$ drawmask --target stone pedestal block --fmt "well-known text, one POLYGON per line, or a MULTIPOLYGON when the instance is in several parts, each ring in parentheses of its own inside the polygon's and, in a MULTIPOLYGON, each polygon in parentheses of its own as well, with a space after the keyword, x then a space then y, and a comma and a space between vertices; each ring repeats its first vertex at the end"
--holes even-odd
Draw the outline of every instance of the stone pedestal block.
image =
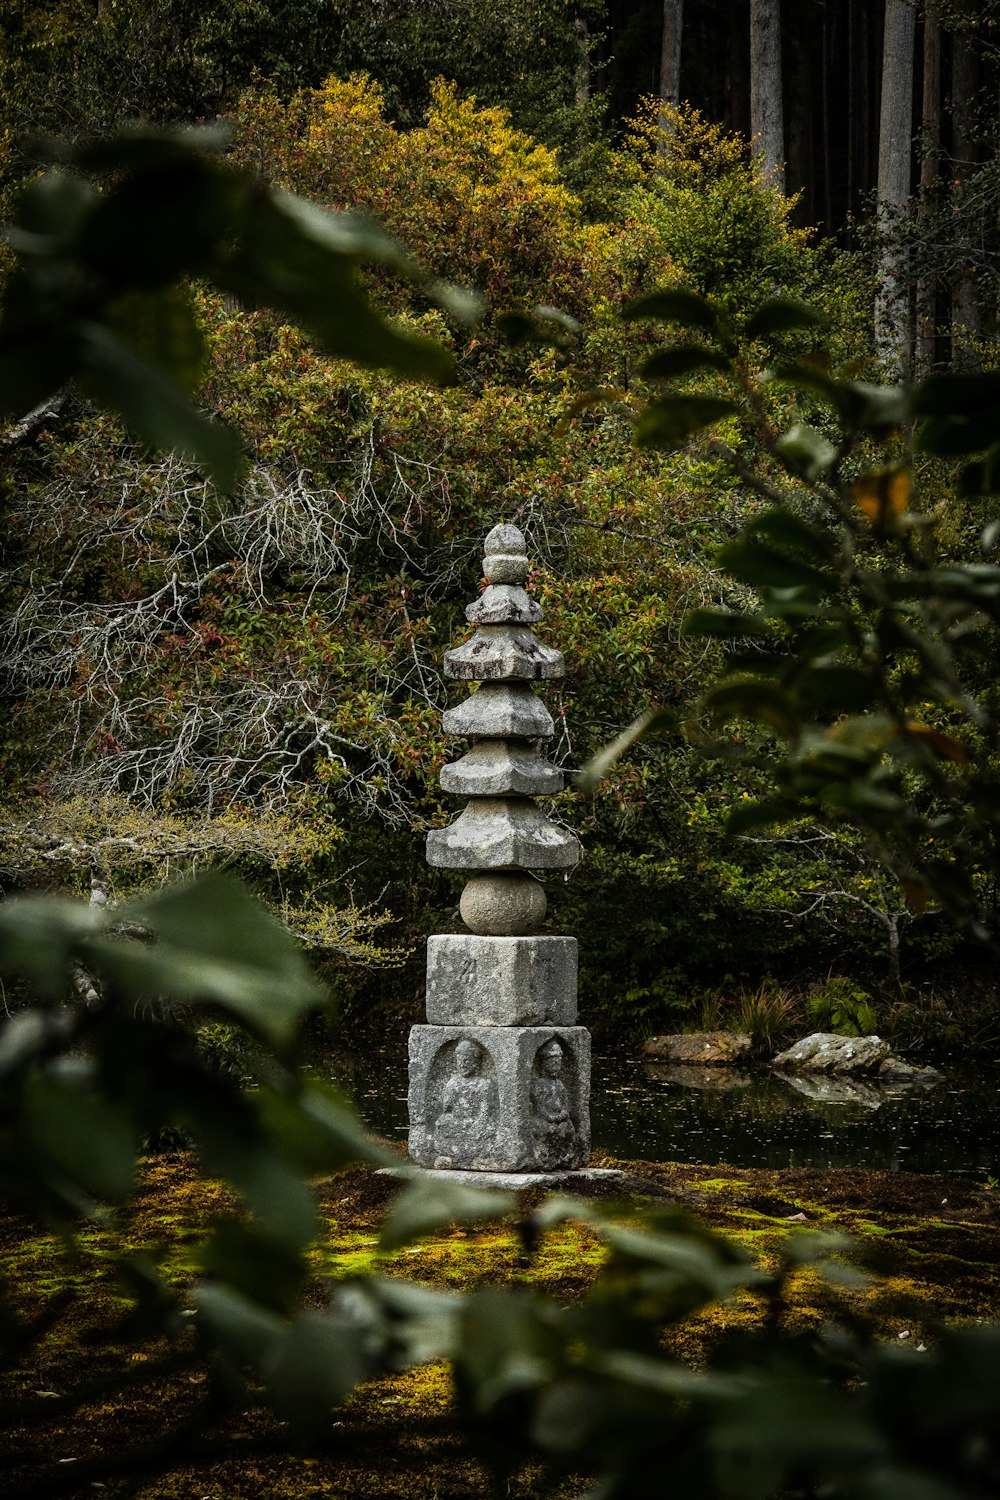
POLYGON ((584 1027, 487 1027, 418 1025, 411 1029, 409 1049, 409 1156, 421 1166, 481 1171, 546 1172, 579 1168, 588 1161, 590 1149, 589 1105, 590 1035, 584 1027))
POLYGON ((577 941, 563 936, 483 937, 462 934, 429 936, 427 947, 426 1015, 432 1026, 575 1026, 577 1015, 577 941))

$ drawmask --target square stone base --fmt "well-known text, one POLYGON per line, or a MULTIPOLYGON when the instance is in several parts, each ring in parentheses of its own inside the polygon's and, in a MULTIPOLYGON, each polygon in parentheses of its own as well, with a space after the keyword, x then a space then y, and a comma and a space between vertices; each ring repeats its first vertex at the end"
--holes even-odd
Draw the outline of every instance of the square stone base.
POLYGON ((426 1017, 434 1026, 574 1026, 577 1018, 577 941, 565 936, 487 937, 461 934, 430 936, 427 943, 426 1017))
POLYGON ((419 1025, 411 1029, 409 1052, 410 1157, 427 1168, 506 1172, 557 1172, 579 1168, 588 1162, 590 1153, 589 1094, 590 1072, 590 1034, 584 1027, 443 1026, 419 1025))
MULTIPOLYGON (((553 1172, 506 1172, 421 1168, 421 1175, 470 1187, 495 1188, 510 1191, 519 1191, 531 1188, 541 1188, 585 1194, 591 1189, 610 1186, 625 1188, 629 1176, 624 1169, 581 1167, 583 1168, 553 1172)), ((376 1169, 376 1174, 413 1179, 413 1169, 404 1167, 384 1167, 376 1169)))

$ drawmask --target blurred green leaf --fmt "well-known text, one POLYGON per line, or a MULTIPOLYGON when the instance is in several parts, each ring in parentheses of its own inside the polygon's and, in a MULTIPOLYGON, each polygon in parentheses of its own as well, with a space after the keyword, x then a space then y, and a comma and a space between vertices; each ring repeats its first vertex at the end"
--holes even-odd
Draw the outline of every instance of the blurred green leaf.
POLYGON ((799 721, 787 693, 776 685, 757 678, 749 678, 742 681, 727 681, 711 689, 705 696, 704 702, 707 712, 715 721, 726 721, 733 718, 742 718, 766 724, 784 734, 793 734, 798 727, 799 721))
POLYGON ((660 448, 668 450, 681 446, 697 431, 722 419, 737 414, 739 409, 733 401, 725 398, 706 395, 677 395, 649 403, 640 414, 635 424, 635 440, 640 447, 660 448))
MULTIPOLYGON (((51 330, 30 327, 23 331, 15 326, 17 319, 7 316, 0 327, 0 414, 12 417, 23 417, 60 391, 78 371, 79 345, 75 330, 71 326, 51 330)), ((7 287, 8 299, 24 298, 21 311, 26 312, 25 302, 30 302, 34 293, 23 281, 12 278, 7 287)))
POLYGON ((835 718, 859 712, 871 702, 877 683, 872 674, 848 663, 821 661, 802 666, 794 678, 794 692, 800 703, 813 713, 824 719, 835 718))
POLYGON ((324 994, 290 934, 236 882, 218 873, 182 882, 117 910, 116 923, 146 928, 156 939, 155 944, 107 938, 95 945, 107 966, 131 993, 164 993, 196 1003, 209 1003, 230 1012, 276 1046, 286 1048, 293 1039, 302 1016, 323 1001, 324 994))
MULTIPOLYGON (((654 1267, 670 1273, 670 1281, 676 1283, 691 1307, 711 1298, 728 1298, 737 1288, 753 1283, 760 1274, 745 1255, 731 1242, 673 1213, 675 1227, 657 1228, 654 1221, 640 1227, 609 1223, 601 1226, 601 1235, 615 1253, 616 1259, 609 1267, 608 1276, 613 1277, 620 1272, 622 1265, 654 1267)), ((654 1284, 644 1279, 644 1286, 654 1284)))
POLYGON ((231 130, 223 121, 171 130, 142 126, 124 126, 110 135, 86 142, 74 150, 72 158, 74 164, 87 173, 124 173, 157 172, 169 167, 187 164, 193 155, 222 153, 231 138, 231 130))
POLYGON ((894 428, 907 426, 910 416, 908 394, 904 388, 896 386, 882 386, 860 381, 841 382, 846 401, 846 409, 849 425, 865 430, 880 432, 894 428))
POLYGON ((97 324, 85 324, 80 327, 81 386, 85 393, 102 405, 120 413, 125 422, 138 438, 153 447, 179 452, 201 466, 220 490, 227 492, 233 489, 241 467, 242 453, 238 438, 221 424, 206 417, 173 381, 131 351, 106 329, 97 324))
POLYGON ((100 197, 80 226, 73 247, 74 256, 121 290, 135 287, 153 289, 169 286, 183 276, 212 272, 221 245, 236 235, 250 190, 248 182, 238 174, 216 162, 191 153, 179 159, 126 176, 100 197))
POLYGON ((750 799, 736 803, 729 811, 726 820, 726 829, 728 836, 737 837, 758 828, 787 823, 795 820, 800 814, 793 803, 779 795, 757 799, 750 799))
POLYGON ((998 418, 995 412, 985 412, 931 415, 920 425, 917 435, 917 447, 919 451, 943 457, 953 457, 976 453, 988 447, 996 441, 998 429, 998 418))
POLYGON ((204 341, 188 291, 179 287, 169 287, 154 293, 129 292, 108 307, 108 324, 115 334, 135 355, 153 366, 190 396, 197 390, 204 374, 204 341))
POLYGON ((223 1220, 216 1224, 210 1237, 200 1248, 195 1263, 216 1282, 223 1283, 258 1306, 279 1314, 288 1314, 294 1309, 308 1271, 301 1253, 257 1224, 233 1220, 223 1220))
MULTIPOLYGON (((58 1028, 53 1026, 54 1016, 38 1008, 19 1011, 6 1019, 0 1026, 0 1078, 18 1071, 27 1063, 39 1056, 58 1036, 58 1028)), ((64 1021, 69 1018, 59 1017, 64 1021)))
POLYGON ((781 546, 797 548, 823 563, 829 563, 834 559, 836 551, 834 541, 828 533, 805 521, 790 510, 774 508, 753 516, 745 526, 745 534, 751 538, 765 537, 781 546))
POLYGON ((285 1162, 263 1132, 252 1127, 257 1123, 251 1114, 249 1129, 245 1110, 238 1107, 227 1110, 223 1096, 214 1101, 180 1102, 180 1118, 190 1124, 199 1158, 206 1173, 219 1177, 232 1184, 246 1205, 271 1235, 296 1251, 304 1246, 316 1235, 318 1219, 314 1197, 304 1179, 285 1162))
POLYGON ((655 708, 647 711, 614 740, 599 751, 580 772, 577 785, 583 792, 592 792, 617 760, 636 743, 673 725, 676 717, 674 710, 655 708))
POLYGON ((760 542, 757 538, 752 537, 745 540, 736 540, 723 546, 718 555, 719 563, 742 582, 755 586, 781 589, 804 588, 827 590, 834 586, 836 581, 833 575, 815 568, 796 557, 760 542))
POLYGON ((830 320, 823 313, 807 304, 791 299, 778 298, 766 301, 753 313, 744 326, 743 336, 750 341, 794 329, 825 326, 830 320))
POLYGON ((51 256, 62 252, 71 245, 80 228, 99 200, 98 191, 92 183, 62 169, 53 169, 34 180, 21 194, 16 203, 12 222, 5 229, 6 242, 20 255, 29 257, 51 256))
POLYGON ((915 387, 912 396, 913 410, 916 416, 947 415, 969 416, 986 411, 1000 412, 1000 374, 992 372, 979 374, 936 374, 930 376, 915 387))
POLYGON ((412 264, 390 238, 367 220, 325 211, 290 196, 259 194, 250 200, 238 243, 216 269, 214 279, 222 287, 251 306, 270 306, 299 322, 330 353, 368 367, 387 368, 400 375, 446 381, 454 379, 454 360, 441 345, 388 323, 372 307, 356 276, 356 262, 366 256, 405 274, 412 264))
POLYGON ((682 622, 682 633, 686 635, 726 639, 762 639, 774 636, 774 626, 765 616, 706 608, 699 608, 690 612, 682 622))
POLYGON ((138 1140, 128 1119, 94 1091, 86 1078, 66 1077, 50 1069, 33 1074, 27 1081, 25 1100, 26 1118, 31 1135, 43 1152, 77 1184, 103 1201, 118 1203, 127 1198, 134 1185, 138 1140))
POLYGON ((191 1294, 200 1319, 213 1340, 236 1362, 259 1365, 268 1350, 281 1338, 286 1326, 283 1320, 242 1293, 222 1284, 207 1283, 197 1286, 191 1294))
POLYGON ((485 1287, 469 1295, 459 1313, 459 1342, 456 1354, 456 1369, 461 1386, 470 1392, 472 1409, 482 1415, 514 1393, 544 1387, 551 1381, 562 1342, 546 1323, 543 1304, 519 1291, 485 1287))
POLYGON ((694 293, 680 289, 662 289, 646 295, 634 301, 625 308, 621 316, 627 321, 650 319, 704 328, 712 333, 719 325, 719 311, 706 299, 694 293))
POLYGON ((0 902, 0 967, 9 972, 21 972, 40 996, 46 999, 64 999, 72 957, 83 942, 92 938, 99 930, 101 923, 96 911, 78 902, 52 897, 14 897, 0 902))
POLYGON ((309 1175, 338 1171, 355 1162, 364 1161, 389 1166, 398 1165, 398 1157, 370 1139, 347 1101, 331 1085, 311 1078, 303 1084, 301 1093, 291 1096, 273 1089, 261 1089, 253 1097, 263 1126, 269 1137, 278 1143, 283 1153, 309 1175))
POLYGON ((811 482, 819 478, 833 463, 837 456, 837 449, 819 430, 800 421, 787 430, 775 443, 774 450, 791 470, 801 474, 811 482))
POLYGON ((294 1440, 302 1444, 314 1444, 329 1424, 332 1412, 372 1370, 366 1351, 364 1332, 336 1309, 324 1310, 305 1309, 267 1348, 261 1367, 270 1403, 278 1415, 288 1423, 294 1440))
POLYGON ((646 380, 661 379, 676 379, 700 369, 712 369, 725 373, 730 372, 732 361, 725 356, 705 347, 692 345, 659 350, 650 357, 642 367, 641 374, 646 380))
POLYGON ((666 1396, 687 1400, 729 1399, 740 1395, 747 1383, 738 1376, 692 1369, 689 1365, 664 1358, 655 1358, 627 1350, 614 1350, 597 1356, 592 1362, 593 1369, 617 1381, 666 1396))
POLYGON ((513 1195, 503 1192, 478 1188, 428 1175, 423 1175, 409 1180, 393 1201, 380 1232, 379 1248, 386 1251, 396 1250, 416 1239, 452 1224, 503 1217, 514 1211, 517 1201, 513 1195))
POLYGON ((804 1473, 857 1471, 888 1456, 884 1440, 866 1423, 858 1406, 829 1382, 810 1378, 805 1372, 783 1373, 769 1371, 719 1411, 711 1436, 717 1478, 729 1494, 762 1498, 782 1490, 804 1473))

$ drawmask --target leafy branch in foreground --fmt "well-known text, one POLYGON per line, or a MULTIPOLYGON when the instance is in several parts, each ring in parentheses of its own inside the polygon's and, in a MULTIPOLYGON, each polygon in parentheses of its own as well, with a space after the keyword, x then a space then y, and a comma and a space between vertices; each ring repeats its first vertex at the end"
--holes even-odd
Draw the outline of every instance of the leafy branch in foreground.
MULTIPOLYGON (((103 1226, 114 1243, 115 1215, 133 1195, 143 1142, 177 1130, 191 1143, 204 1173, 230 1184, 243 1212, 221 1219, 198 1253, 212 1276, 201 1289, 182 1290, 166 1281, 149 1248, 107 1250, 100 1259, 115 1270, 132 1303, 130 1322, 138 1342, 167 1336, 183 1357, 214 1357, 258 1367, 272 1405, 282 1405, 281 1387, 262 1370, 297 1357, 298 1346, 328 1324, 330 1335, 312 1355, 315 1395, 305 1395, 300 1420, 307 1427, 321 1398, 325 1422, 334 1385, 346 1392, 368 1367, 360 1333, 335 1310, 297 1310, 306 1271, 304 1254, 318 1227, 308 1175, 359 1160, 386 1160, 333 1089, 302 1074, 297 1055, 300 1022, 324 997, 291 937, 236 884, 214 875, 115 910, 44 898, 9 899, 0 908, 0 966, 30 983, 37 1003, 12 1015, 0 1033, 0 1195, 6 1207, 77 1245, 85 1226, 103 1226), (245 1091, 198 1049, 190 1017, 215 1015, 253 1035, 261 1050, 256 1086, 245 1091), (191 1303, 199 1309, 194 1342, 181 1314, 191 1303)), ((33 1321, 6 1301, 3 1331, 8 1364, 35 1341, 33 1321)))
POLYGON ((74 380, 85 395, 119 414, 136 436, 153 447, 182 452, 200 465, 220 489, 231 490, 240 472, 241 450, 237 436, 201 411, 192 398, 203 375, 204 339, 184 284, 197 276, 250 308, 269 307, 301 327, 330 354, 407 377, 445 381, 454 377, 451 357, 439 344, 388 321, 372 306, 358 278, 361 265, 374 265, 417 284, 459 318, 474 316, 473 298, 428 279, 386 231, 360 215, 331 211, 263 184, 217 157, 226 136, 215 127, 182 132, 126 131, 72 151, 60 166, 41 175, 24 189, 5 235, 16 259, 5 287, 0 325, 0 414, 21 421, 74 380))
MULTIPOLYGON (((779 1493, 869 1497, 923 1494, 942 1500, 993 1494, 1000 1471, 1000 1335, 989 1327, 938 1331, 931 1353, 884 1346, 865 1314, 866 1277, 845 1261, 842 1237, 793 1233, 765 1268, 728 1240, 673 1210, 606 1209, 571 1198, 550 1198, 516 1220, 527 1263, 551 1232, 573 1221, 604 1247, 604 1259, 588 1292, 569 1307, 517 1283, 452 1294, 392 1275, 347 1275, 320 1287, 310 1274, 307 1248, 321 1234, 308 1180, 352 1163, 399 1163, 364 1136, 345 1101, 298 1066, 298 1024, 321 997, 291 939, 234 884, 209 876, 107 914, 70 903, 33 899, 0 905, 1 967, 29 978, 39 1000, 0 1029, 0 1193, 6 1209, 58 1234, 77 1258, 78 1280, 115 1275, 122 1291, 109 1324, 90 1321, 88 1347, 136 1352, 65 1386, 44 1406, 21 1387, 3 1411, 8 1430, 105 1408, 185 1378, 203 1392, 178 1412, 171 1402, 148 1440, 40 1474, 21 1492, 52 1496, 128 1476, 134 1480, 198 1459, 242 1456, 220 1419, 231 1411, 264 1407, 283 1422, 286 1441, 301 1451, 333 1443, 332 1413, 360 1383, 416 1362, 447 1359, 454 1369, 457 1429, 502 1486, 527 1465, 543 1465, 543 1487, 583 1473, 594 1479, 593 1497, 653 1498, 672 1480, 692 1494, 752 1500, 779 1493), (226 1184, 237 1199, 172 1273, 127 1233, 141 1141, 166 1127, 183 1130, 205 1174, 226 1184), (193 1016, 219 1015, 257 1040, 256 1083, 247 1089, 211 1066, 179 1018, 179 1003, 193 1016), (691 1318, 737 1299, 745 1315, 692 1367, 682 1342, 691 1318), (797 1331, 792 1311, 803 1272, 828 1322, 810 1332, 797 1331), (82 1000, 77 969, 91 981, 82 1000)), ((449 1225, 511 1217, 512 1197, 420 1176, 401 1186, 382 1228, 378 1250, 390 1255, 449 1225)), ((56 1293, 43 1307, 26 1307, 14 1285, 0 1304, 2 1365, 17 1378, 48 1331, 72 1312, 56 1293)))
MULTIPOLYGON (((968 503, 1000 489, 1000 375, 933 376, 910 390, 832 374, 820 348, 798 358, 781 354, 785 334, 813 329, 821 320, 812 309, 779 299, 764 304, 738 329, 713 304, 688 292, 653 293, 632 307, 631 315, 695 328, 711 342, 653 353, 643 373, 654 382, 710 368, 723 394, 670 390, 650 401, 636 423, 639 444, 672 448, 725 417, 728 437, 711 444, 763 503, 717 553, 731 607, 697 609, 685 621, 686 632, 725 644, 722 671, 702 701, 701 743, 711 753, 752 763, 773 784, 770 794, 742 803, 729 817, 731 833, 808 819, 853 825, 869 840, 916 912, 935 902, 980 937, 993 936, 984 917, 982 881, 1000 874, 1000 804, 994 659, 1000 611, 1000 567, 992 559, 1000 531, 995 521, 981 529, 979 558, 948 557, 940 539, 942 508, 921 503, 918 472, 931 458, 963 461, 957 489, 968 503), (759 733, 735 737, 733 721, 753 724, 759 733)), ((587 772, 590 783, 633 741, 661 727, 665 716, 654 711, 623 734, 587 772)))

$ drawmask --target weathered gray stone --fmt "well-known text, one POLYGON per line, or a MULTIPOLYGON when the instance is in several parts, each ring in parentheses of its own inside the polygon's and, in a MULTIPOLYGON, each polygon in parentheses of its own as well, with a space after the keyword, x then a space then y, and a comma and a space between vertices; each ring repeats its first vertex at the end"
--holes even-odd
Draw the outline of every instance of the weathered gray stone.
POLYGON ((483 558, 483 572, 489 583, 507 583, 514 584, 523 583, 530 573, 530 564, 526 556, 515 554, 495 554, 483 558))
MULTIPOLYGON (((516 1191, 534 1188, 544 1188, 586 1194, 589 1188, 602 1187, 626 1182, 628 1174, 621 1168, 583 1167, 551 1172, 498 1172, 420 1168, 421 1175, 476 1187, 516 1191)), ((376 1168, 377 1175, 412 1176, 415 1169, 403 1167, 376 1168)))
POLYGON ((589 1032, 575 1025, 577 952, 574 939, 533 936, 545 913, 545 891, 523 871, 571 867, 580 858, 577 838, 543 816, 531 797, 561 789, 562 775, 542 759, 534 742, 553 734, 552 717, 527 683, 563 676, 562 654, 539 643, 530 629, 543 612, 521 587, 529 572, 523 536, 514 526, 500 525, 486 539, 484 569, 489 587, 465 612, 477 629, 470 641, 445 655, 446 675, 483 685, 443 717, 444 731, 477 740, 465 757, 443 768, 441 786, 471 800, 451 825, 427 836, 427 859, 433 866, 474 872, 461 897, 462 916, 474 935, 433 936, 428 943, 427 1024, 413 1028, 410 1040, 410 1154, 414 1161, 433 1171, 518 1186, 559 1183, 579 1172, 589 1158, 589 1032))
POLYGON ((751 1048, 751 1040, 748 1035, 726 1031, 656 1036, 647 1039, 643 1045, 644 1056, 676 1064, 710 1067, 729 1066, 739 1062, 746 1062, 751 1048))
POLYGON ((455 821, 446 828, 429 832, 426 841, 426 859, 432 866, 459 870, 532 869, 562 869, 574 867, 580 859, 580 845, 575 836, 548 820, 528 798, 481 798, 471 801, 455 821))
POLYGON ((460 914, 465 925, 473 934, 495 937, 528 935, 535 932, 544 919, 548 907, 544 888, 536 878, 527 873, 503 871, 472 876, 467 882, 460 897, 460 914))
POLYGON ((584 1027, 448 1027, 416 1025, 410 1032, 409 1145, 411 1158, 422 1165, 436 1168, 510 1172, 554 1171, 578 1168, 589 1159, 589 1034, 584 1027))
POLYGON ((526 555, 526 540, 520 529, 510 523, 498 523, 486 536, 483 549, 486 556, 508 554, 526 555))
POLYGON ((890 1056, 881 1063, 878 1070, 879 1082, 895 1084, 908 1084, 912 1083, 931 1086, 944 1081, 946 1076, 932 1067, 911 1065, 900 1059, 890 1056))
POLYGON ((443 713, 442 724, 445 733, 464 737, 535 739, 552 737, 554 730, 553 720, 544 703, 525 682, 485 682, 464 701, 443 713))
POLYGON ((522 587, 505 584, 491 584, 478 599, 466 608, 466 618, 470 623, 485 624, 507 624, 529 626, 539 622, 543 616, 541 605, 529 597, 522 587))
POLYGON ((889 1054, 889 1044, 877 1036, 846 1037, 835 1034, 814 1033, 798 1041, 773 1059, 773 1067, 789 1072, 834 1072, 864 1075, 876 1071, 889 1054))
POLYGON ((506 625, 482 625, 467 644, 444 653, 444 674, 451 679, 484 681, 539 680, 554 680, 564 676, 564 660, 562 653, 541 644, 529 629, 506 625))
POLYGON ((464 796, 492 797, 510 795, 539 795, 561 791, 564 784, 563 774, 542 758, 535 747, 502 739, 485 739, 476 743, 462 759, 444 766, 440 774, 440 784, 445 791, 464 796))
POLYGON ((429 1023, 439 1026, 574 1026, 577 1018, 577 941, 566 936, 490 937, 460 934, 430 936, 427 946, 426 1012, 429 1023))

